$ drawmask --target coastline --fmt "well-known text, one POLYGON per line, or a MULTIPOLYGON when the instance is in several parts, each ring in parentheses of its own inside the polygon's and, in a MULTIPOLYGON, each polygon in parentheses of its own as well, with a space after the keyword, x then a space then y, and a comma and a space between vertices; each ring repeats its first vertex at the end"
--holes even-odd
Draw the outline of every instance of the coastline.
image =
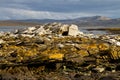
POLYGON ((112 75, 110 74, 116 74, 112 76, 112 77, 116 79, 119 74, 120 69, 118 68, 120 65, 119 66, 120 54, 120 35, 103 35, 85 34, 77 29, 79 27, 73 24, 49 23, 51 24, 45 24, 32 27, 28 27, 28 28, 21 31, 22 30, 17 30, 16 32, 12 33, 5 33, 0 35, 1 39, 0 40, 0 58, 1 56, 0 63, 0 78, 3 79, 20 79, 20 78, 24 79, 28 79, 30 78, 35 80, 40 79, 44 79, 46 80, 53 79, 56 77, 62 80, 71 78, 69 79, 85 78, 82 80, 90 80, 101 79, 104 77, 108 77, 112 75), (18 77, 15 76, 17 73, 18 77))

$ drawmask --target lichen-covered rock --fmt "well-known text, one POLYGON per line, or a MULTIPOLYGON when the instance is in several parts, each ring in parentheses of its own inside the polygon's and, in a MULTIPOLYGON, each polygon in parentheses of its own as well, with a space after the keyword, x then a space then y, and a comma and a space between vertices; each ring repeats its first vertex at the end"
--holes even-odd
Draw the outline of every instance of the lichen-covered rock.
POLYGON ((64 56, 64 54, 59 51, 61 50, 55 49, 51 49, 53 50, 47 49, 49 50, 44 50, 46 51, 42 52, 42 54, 47 56, 49 61, 49 59, 52 60, 63 60, 64 56))
POLYGON ((112 46, 110 51, 110 55, 111 59, 116 60, 120 58, 120 47, 112 46))
POLYGON ((62 60, 63 60, 64 56, 64 54, 58 53, 54 54, 49 54, 49 59, 62 60))
POLYGON ((83 57, 88 56, 90 55, 87 50, 79 50, 78 53, 79 54, 83 57))
POLYGON ((98 45, 99 50, 101 51, 102 49, 102 51, 105 50, 109 50, 110 49, 110 45, 107 43, 102 43, 98 45))
MULTIPOLYGON (((118 65, 120 58, 120 48, 119 44, 120 38, 119 40, 119 35, 114 36, 106 35, 97 36, 89 34, 83 34, 78 31, 78 27, 76 25, 72 25, 57 23, 52 23, 48 24, 40 25, 38 26, 29 28, 19 32, 15 33, 7 33, 3 35, 0 35, 0 77, 3 70, 1 69, 5 69, 9 71, 9 67, 13 70, 12 68, 23 66, 24 66, 30 69, 28 70, 34 71, 30 74, 38 74, 35 78, 39 78, 37 77, 42 74, 41 73, 42 71, 46 78, 46 76, 45 72, 55 70, 53 71, 61 69, 58 73, 63 70, 62 75, 63 76, 64 72, 68 77, 68 73, 74 71, 82 74, 83 75, 88 75, 89 77, 94 73, 100 73, 104 72, 108 69, 109 65, 115 65, 114 69, 117 65, 117 70, 119 70, 118 65), (113 62, 115 63, 110 63, 113 62)), ((77 74, 75 77, 79 77, 77 74)), ((28 71, 27 69, 25 72, 28 71)), ((24 71, 23 68, 22 71, 24 71)))

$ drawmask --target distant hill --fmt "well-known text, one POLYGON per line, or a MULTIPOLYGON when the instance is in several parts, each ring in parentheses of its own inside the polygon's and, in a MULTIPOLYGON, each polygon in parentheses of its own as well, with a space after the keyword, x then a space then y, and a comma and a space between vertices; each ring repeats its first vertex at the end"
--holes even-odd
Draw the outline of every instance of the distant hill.
POLYGON ((29 26, 41 24, 46 23, 58 22, 71 24, 72 23, 76 24, 83 27, 90 26, 111 26, 115 27, 113 26, 117 27, 115 26, 119 27, 120 25, 120 18, 115 19, 107 18, 109 17, 99 16, 95 16, 91 17, 84 17, 73 19, 61 20, 47 19, 34 19, 20 20, 12 20, 0 21, 0 26, 5 25, 9 25, 7 26, 12 25, 24 25, 29 26))
POLYGON ((94 16, 92 17, 84 17, 72 19, 59 20, 51 19, 32 19, 22 20, 18 20, 16 21, 27 22, 35 22, 44 23, 57 22, 63 22, 67 23, 68 22, 69 23, 78 21, 82 22, 95 21, 103 21, 110 20, 112 19, 107 17, 101 16, 94 16))
POLYGON ((5 21, 0 21, 0 26, 30 26, 39 25, 41 23, 31 22, 24 21, 14 20, 3 20, 5 21))

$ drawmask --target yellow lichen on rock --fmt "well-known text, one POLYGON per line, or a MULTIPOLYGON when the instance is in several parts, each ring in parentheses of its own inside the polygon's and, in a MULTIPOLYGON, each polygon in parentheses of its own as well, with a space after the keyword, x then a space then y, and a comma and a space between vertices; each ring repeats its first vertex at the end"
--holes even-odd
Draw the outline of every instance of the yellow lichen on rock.
POLYGON ((88 52, 85 50, 82 50, 78 51, 78 55, 79 53, 82 57, 89 56, 88 52))
POLYGON ((62 60, 64 56, 64 54, 58 53, 54 54, 49 54, 49 59, 51 59, 62 60))
POLYGON ((98 49, 97 44, 89 44, 89 49, 97 49, 97 47, 98 49))
POLYGON ((118 59, 120 59, 120 47, 113 46, 112 48, 111 46, 110 52, 111 58, 115 60, 118 59))
POLYGON ((65 54, 61 53, 61 51, 57 49, 51 49, 53 50, 47 49, 49 50, 46 50, 40 54, 46 55, 48 58, 48 59, 52 59, 61 60, 63 59, 64 55, 65 54))
POLYGON ((37 54, 38 52, 36 49, 38 48, 34 49, 36 48, 27 48, 24 46, 17 46, 13 45, 9 45, 4 47, 3 46, 4 51, 5 53, 5 51, 11 54, 12 53, 16 53, 18 57, 19 56, 23 56, 21 57, 29 56, 33 56, 37 54))
POLYGON ((89 44, 84 44, 86 43, 82 44, 79 44, 78 46, 80 49, 87 50, 89 49, 89 44))
POLYGON ((89 44, 88 48, 89 54, 95 54, 99 52, 99 50, 97 46, 97 44, 93 43, 94 44, 89 44))
POLYGON ((103 51, 104 50, 109 50, 110 47, 108 43, 101 43, 98 45, 99 49, 103 51))
POLYGON ((34 49, 30 49, 32 50, 28 50, 25 52, 25 56, 30 56, 28 57, 32 56, 35 56, 37 53, 38 52, 34 49))

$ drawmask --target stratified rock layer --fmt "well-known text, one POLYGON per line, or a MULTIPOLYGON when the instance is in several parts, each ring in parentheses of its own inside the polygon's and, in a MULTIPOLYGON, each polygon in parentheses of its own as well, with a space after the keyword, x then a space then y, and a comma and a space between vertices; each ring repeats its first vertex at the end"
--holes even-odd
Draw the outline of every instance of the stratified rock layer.
MULTIPOLYGON (((1 68, 0 73, 1 75, 3 71, 2 72, 3 66, 6 70, 6 68, 10 68, 24 66, 35 66, 39 67, 39 72, 44 71, 50 68, 55 69, 53 70, 59 69, 57 70, 62 69, 66 71, 69 69, 73 69, 78 71, 81 72, 91 71, 102 72, 114 62, 114 63, 119 63, 120 57, 120 35, 112 35, 114 36, 108 35, 100 35, 100 36, 89 34, 84 34, 77 29, 79 28, 75 25, 70 25, 57 23, 53 23, 51 24, 47 24, 29 28, 21 31, 19 30, 14 33, 7 33, 3 35, 0 36, 1 40, 0 41, 0 70, 1 68)), ((118 65, 114 64, 114 68, 118 66, 118 65)))

